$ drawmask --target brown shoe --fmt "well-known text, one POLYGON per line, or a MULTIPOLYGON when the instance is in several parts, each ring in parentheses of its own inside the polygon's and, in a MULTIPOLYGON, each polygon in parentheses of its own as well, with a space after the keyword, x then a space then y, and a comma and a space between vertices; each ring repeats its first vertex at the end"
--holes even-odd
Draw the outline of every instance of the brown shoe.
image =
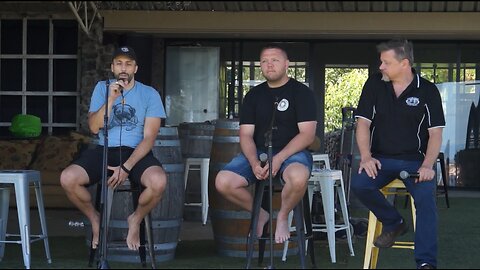
POLYGON ((387 248, 392 247, 397 237, 405 234, 408 230, 408 225, 403 221, 392 231, 386 232, 382 232, 382 234, 375 240, 374 245, 379 248, 387 248))

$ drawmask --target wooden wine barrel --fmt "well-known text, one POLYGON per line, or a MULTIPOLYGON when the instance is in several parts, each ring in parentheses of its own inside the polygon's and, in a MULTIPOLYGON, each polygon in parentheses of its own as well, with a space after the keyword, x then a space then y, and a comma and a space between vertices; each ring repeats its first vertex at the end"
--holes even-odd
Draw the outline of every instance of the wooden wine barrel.
MULTIPOLYGON (((215 189, 215 179, 219 171, 234 157, 241 152, 239 141, 239 124, 238 120, 220 119, 216 121, 210 157, 209 176, 209 210, 217 253, 224 256, 237 257, 246 257, 247 243, 247 238, 249 230, 251 214, 227 200, 215 189)), ((274 193, 273 200, 274 215, 273 220, 274 225, 273 230, 275 230, 276 216, 280 207, 281 200, 280 193, 274 193)), ((274 244, 274 256, 281 257, 283 250, 283 244, 274 244)), ((292 241, 289 249, 288 254, 295 254, 297 251, 296 244, 292 241)), ((254 184, 249 189, 253 197, 254 193, 254 184)), ((255 248, 254 256, 258 256, 258 244, 255 248)), ((265 251, 265 256, 269 256, 269 250, 267 247, 265 251)))
MULTIPOLYGON (((215 127, 214 123, 209 121, 207 122, 193 122, 189 123, 185 122, 179 124, 178 129, 183 159, 192 158, 209 158, 212 144, 213 134, 215 127)), ((192 202, 201 202, 201 187, 200 170, 190 170, 185 193, 185 202, 191 203, 192 202)), ((201 208, 195 207, 186 207, 184 210, 184 218, 190 220, 197 216, 201 219, 201 208)))
POLYGON ((211 150, 214 128, 215 130, 215 124, 210 122, 194 122, 190 123, 184 122, 186 123, 180 123, 178 127, 178 132, 180 140, 182 153, 182 158, 209 158, 211 150))

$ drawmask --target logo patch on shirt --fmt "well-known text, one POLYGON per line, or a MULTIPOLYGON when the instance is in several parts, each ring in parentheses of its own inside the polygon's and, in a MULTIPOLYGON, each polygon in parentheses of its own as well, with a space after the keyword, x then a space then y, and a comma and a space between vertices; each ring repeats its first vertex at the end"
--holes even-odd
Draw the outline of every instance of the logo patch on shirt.
POLYGON ((418 106, 419 102, 420 104, 419 98, 415 97, 410 97, 406 99, 406 104, 409 106, 418 106))
POLYGON ((283 99, 278 103, 277 108, 278 111, 282 111, 282 112, 287 110, 289 106, 289 103, 287 99, 283 99))

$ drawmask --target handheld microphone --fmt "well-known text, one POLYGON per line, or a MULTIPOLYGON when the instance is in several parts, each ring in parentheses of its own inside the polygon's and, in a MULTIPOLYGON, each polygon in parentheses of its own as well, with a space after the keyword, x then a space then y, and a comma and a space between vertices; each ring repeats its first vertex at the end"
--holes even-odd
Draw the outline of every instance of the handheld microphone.
POLYGON ((402 180, 406 179, 410 177, 415 178, 419 178, 419 176, 420 176, 418 172, 410 173, 406 171, 401 171, 399 175, 402 180))
POLYGON ((259 157, 259 158, 261 162, 261 167, 263 168, 266 164, 268 159, 268 155, 265 153, 261 153, 259 157))
MULTIPOLYGON (((124 90, 122 85, 118 83, 118 80, 117 82, 118 88, 122 96, 123 96, 123 94, 124 90)), ((122 80, 122 81, 126 82, 123 80, 122 80)))

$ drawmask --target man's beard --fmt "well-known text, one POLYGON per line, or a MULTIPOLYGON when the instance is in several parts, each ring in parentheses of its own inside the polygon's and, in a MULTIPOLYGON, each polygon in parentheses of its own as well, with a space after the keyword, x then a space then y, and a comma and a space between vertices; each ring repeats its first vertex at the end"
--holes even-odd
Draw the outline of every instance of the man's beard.
POLYGON ((389 76, 383 73, 382 74, 382 80, 386 82, 390 82, 390 78, 388 77, 389 76))
POLYGON ((133 75, 130 75, 126 73, 121 73, 115 76, 117 80, 122 80, 126 83, 128 84, 132 81, 133 77, 133 75), (127 75, 127 78, 120 78, 120 75, 127 75))
POLYGON ((280 81, 283 77, 284 76, 278 73, 269 73, 271 74, 266 73, 268 74, 263 74, 264 78, 268 81, 273 82, 280 81))

